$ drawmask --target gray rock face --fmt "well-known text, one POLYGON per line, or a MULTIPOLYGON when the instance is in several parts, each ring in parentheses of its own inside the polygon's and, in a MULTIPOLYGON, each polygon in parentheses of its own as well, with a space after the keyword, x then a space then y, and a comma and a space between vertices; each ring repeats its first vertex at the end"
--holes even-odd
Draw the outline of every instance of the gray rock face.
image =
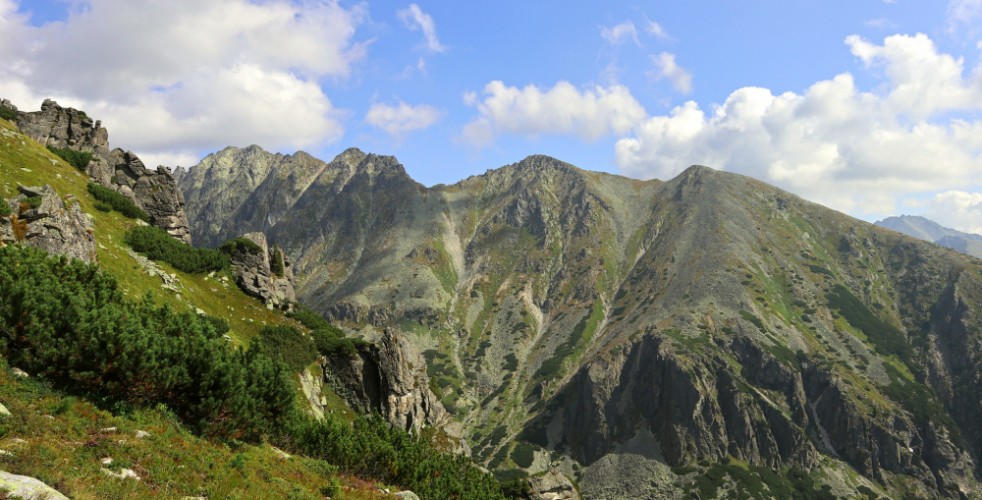
POLYGON ((4 491, 8 497, 29 500, 69 500, 69 498, 36 478, 25 476, 12 474, 5 471, 0 471, 0 491, 4 491))
MULTIPOLYGON (((167 167, 158 167, 156 171, 148 170, 134 153, 118 149, 110 150, 107 131, 99 121, 94 121, 83 112, 72 108, 63 108, 54 101, 49 99, 44 101, 39 112, 18 112, 15 122, 22 132, 44 145, 92 153, 93 157, 86 169, 87 174, 98 184, 118 191, 130 198, 151 217, 151 224, 166 230, 177 239, 190 243, 191 237, 182 193, 167 167)), ((2 106, 17 111, 16 107, 4 100, 2 106)))
POLYGON ((206 157, 197 165, 186 172, 182 169, 176 172, 182 190, 186 191, 187 209, 190 215, 194 241, 206 246, 217 246, 236 235, 255 231, 267 233, 293 205, 299 197, 326 168, 328 164, 301 151, 293 155, 272 154, 254 145, 246 148, 228 148, 206 157))
POLYGON ((458 426, 453 425, 449 414, 430 389, 424 359, 406 336, 391 329, 386 329, 377 344, 370 344, 359 347, 357 354, 352 357, 341 355, 323 359, 325 381, 355 409, 366 414, 378 412, 393 426, 416 434, 425 427, 436 427, 444 430, 451 439, 454 451, 470 453, 461 439, 458 426))
MULTIPOLYGON (((99 121, 94 121, 83 112, 72 108, 63 108, 54 101, 46 98, 38 112, 19 112, 15 122, 22 132, 44 145, 62 148, 68 148, 91 153, 96 157, 109 158, 108 132, 99 121)), ((17 112, 15 107, 5 100, 3 105, 17 112)))
POLYGON ((68 206, 49 185, 38 188, 18 186, 21 195, 10 201, 5 201, 12 209, 11 215, 0 219, 0 244, 16 242, 20 242, 40 248, 50 253, 59 254, 89 262, 96 262, 96 249, 92 222, 88 215, 82 212, 77 201, 68 206))
POLYGON ((557 469, 551 468, 544 474, 531 477, 528 480, 530 491, 529 498, 533 500, 579 500, 581 497, 570 480, 557 469))
POLYGON ((116 148, 110 153, 110 163, 113 167, 111 185, 135 201, 150 217, 150 223, 165 230, 174 237, 187 243, 191 243, 191 235, 185 210, 184 198, 169 170, 161 165, 154 171, 147 169, 142 162, 134 153, 116 148))
POLYGON ((243 236, 257 245, 258 251, 254 253, 248 250, 234 252, 232 256, 232 272, 239 287, 248 294, 264 301, 269 306, 289 311, 297 301, 293 282, 294 278, 291 264, 283 252, 276 247, 270 248, 263 233, 248 233, 243 236), (277 262, 278 275, 273 269, 274 258, 277 262))

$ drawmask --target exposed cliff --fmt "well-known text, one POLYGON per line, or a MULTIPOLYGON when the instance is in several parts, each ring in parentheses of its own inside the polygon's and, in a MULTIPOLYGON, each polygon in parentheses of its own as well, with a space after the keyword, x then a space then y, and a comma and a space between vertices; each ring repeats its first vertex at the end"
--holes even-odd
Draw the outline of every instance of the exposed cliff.
MULTIPOLYGON (((726 467, 813 471, 812 478, 841 496, 855 496, 861 489, 919 496, 977 495, 982 436, 974 423, 982 414, 979 388, 982 345, 982 268, 979 261, 866 224, 745 177, 694 166, 670 181, 639 181, 583 170, 542 155, 447 186, 426 188, 412 181, 395 159, 349 150, 327 165, 305 189, 290 191, 291 204, 283 205, 266 233, 293 257, 300 280, 299 298, 335 320, 403 328, 425 355, 434 392, 466 428, 476 453, 492 468, 519 467, 533 474, 547 470, 553 461, 573 461, 585 497, 635 497, 656 494, 652 488, 696 489, 690 466, 711 477, 731 477, 726 467), (627 479, 638 470, 659 474, 660 486, 627 479)), ((183 180, 208 178, 209 165, 199 165, 181 179, 185 193, 206 207, 213 197, 183 180)))
POLYGON ((261 233, 247 233, 241 237, 253 243, 249 246, 234 246, 231 250, 232 272, 239 287, 248 294, 260 299, 271 308, 290 310, 297 302, 294 285, 294 277, 290 261, 278 247, 270 247, 265 236, 261 233))

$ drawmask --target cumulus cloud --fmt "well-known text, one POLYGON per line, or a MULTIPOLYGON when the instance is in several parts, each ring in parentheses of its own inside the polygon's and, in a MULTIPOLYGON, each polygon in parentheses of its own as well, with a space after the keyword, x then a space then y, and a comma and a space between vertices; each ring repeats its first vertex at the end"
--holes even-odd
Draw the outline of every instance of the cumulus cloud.
POLYGON ((657 22, 646 19, 647 31, 658 39, 664 41, 668 41, 672 38, 662 26, 657 22))
POLYGON ((602 38, 610 45, 619 45, 626 41, 631 40, 637 45, 640 45, 635 24, 630 21, 626 21, 610 27, 604 26, 600 28, 602 38))
POLYGON ((21 99, 15 102, 28 110, 45 97, 53 97, 63 104, 77 106, 102 119, 111 132, 113 144, 133 149, 144 156, 179 158, 176 148, 192 149, 258 142, 268 147, 308 147, 337 140, 343 132, 340 115, 319 85, 322 80, 348 77, 353 64, 363 58, 367 46, 354 40, 355 31, 365 17, 364 7, 343 8, 336 1, 242 0, 216 0, 203 3, 192 0, 89 0, 72 3, 67 20, 29 27, 26 19, 11 15, 12 0, 0 0, 0 46, 7 64, 0 68, 0 95, 21 99))
POLYGON ((400 101, 396 106, 378 103, 371 106, 364 120, 368 124, 383 130, 393 137, 399 139, 411 132, 427 128, 438 122, 442 116, 442 112, 435 107, 423 104, 417 105, 410 105, 400 101))
POLYGON ((686 102, 666 115, 650 117, 615 145, 616 160, 625 173, 635 176, 669 178, 694 162, 742 173, 769 181, 830 206, 859 215, 896 213, 896 192, 924 193, 955 186, 982 185, 982 122, 949 117, 955 113, 971 114, 982 107, 981 85, 965 75, 962 61, 938 52, 928 37, 895 35, 878 45, 853 36, 845 41, 855 55, 870 68, 882 69, 884 83, 875 93, 858 90, 852 76, 846 73, 814 84, 802 94, 788 92, 776 96, 769 89, 748 87, 736 90, 721 104, 705 110, 695 102, 686 102))
POLYGON ((689 71, 677 64, 675 55, 668 52, 663 52, 657 55, 653 55, 651 59, 654 66, 654 71, 650 74, 654 79, 659 80, 665 79, 671 82, 674 89, 683 94, 689 94, 692 90, 692 76, 689 71))
POLYGON ((408 29, 415 31, 422 31, 426 42, 427 49, 432 52, 441 53, 446 51, 446 47, 439 40, 436 33, 436 27, 432 17, 423 11, 417 4, 413 3, 408 7, 397 12, 398 15, 408 29))
POLYGON ((982 192, 968 192, 957 190, 950 190, 936 194, 927 204, 926 216, 945 226, 966 232, 982 234, 982 192))
POLYGON ((609 133, 625 134, 646 117, 644 109, 625 87, 617 85, 579 89, 568 82, 561 81, 551 88, 544 90, 532 84, 521 88, 507 85, 500 81, 492 81, 486 85, 480 98, 476 93, 465 93, 465 103, 478 108, 479 116, 465 126, 462 134, 465 141, 477 147, 487 146, 499 134, 506 133, 533 136, 544 134, 569 134, 578 136, 586 140, 596 140, 609 133))

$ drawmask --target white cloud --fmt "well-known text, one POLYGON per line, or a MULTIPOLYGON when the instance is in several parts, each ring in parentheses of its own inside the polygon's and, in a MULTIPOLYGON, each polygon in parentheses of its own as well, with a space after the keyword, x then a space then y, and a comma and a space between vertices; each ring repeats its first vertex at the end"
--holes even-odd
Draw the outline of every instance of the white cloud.
POLYGON ((628 40, 632 40, 635 44, 640 46, 640 42, 637 36, 637 30, 635 24, 630 21, 626 21, 610 27, 602 26, 600 29, 602 38, 610 45, 619 45, 628 40))
POLYGON ((949 190, 935 195, 928 203, 926 216, 945 226, 966 232, 982 234, 982 192, 968 192, 957 190, 949 190))
POLYGON ((427 49, 432 52, 441 53, 446 51, 446 47, 439 40, 436 33, 436 27, 432 17, 423 11, 417 4, 413 3, 408 8, 400 10, 396 12, 407 28, 413 31, 421 30, 425 37, 427 49))
POLYGON ((692 76, 690 72, 677 64, 675 55, 666 51, 651 57, 655 70, 651 76, 657 80, 667 79, 678 92, 685 94, 691 93, 692 89, 692 76))
POLYGON ((427 128, 438 122, 443 113, 435 107, 423 104, 417 105, 410 105, 400 101, 396 106, 378 103, 372 105, 367 113, 364 122, 383 130, 393 137, 400 139, 410 132, 427 128))
POLYGON ((949 33, 955 33, 963 24, 972 27, 982 16, 982 0, 950 0, 947 9, 947 29, 949 33))
POLYGON ((644 119, 646 114, 643 108, 625 87, 617 85, 579 90, 568 82, 562 81, 545 91, 532 84, 521 88, 506 85, 500 81, 492 81, 485 86, 482 101, 476 93, 465 93, 465 102, 478 108, 479 116, 465 126, 462 134, 465 141, 479 147, 487 146, 497 134, 507 133, 534 136, 545 134, 569 134, 578 136, 586 140, 595 140, 610 133, 625 134, 644 119))
POLYGON ((626 175, 668 178, 690 165, 697 163, 750 175, 777 184, 809 198, 857 215, 895 213, 898 193, 926 193, 958 186, 982 186, 982 121, 964 119, 982 107, 979 83, 964 76, 962 61, 938 52, 926 35, 888 37, 880 46, 852 36, 846 41, 853 53, 869 67, 883 70, 884 83, 875 93, 858 90, 851 75, 844 74, 814 84, 802 94, 788 92, 777 96, 765 88, 744 88, 734 91, 723 104, 705 110, 691 101, 673 109, 668 115, 651 117, 636 128, 632 136, 620 139, 615 146, 616 160, 626 175), (963 118, 950 118, 959 113, 963 118))
POLYGON ((366 15, 362 5, 346 9, 335 1, 305 0, 271 0, 260 3, 247 0, 216 0, 204 3, 193 0, 90 0, 72 3, 68 19, 31 28, 25 19, 10 15, 11 0, 0 0, 0 51, 13 48, 14 55, 0 53, 7 62, 0 70, 0 95, 28 99, 15 102, 27 110, 38 105, 43 97, 55 97, 61 104, 77 106, 102 119, 112 134, 112 144, 163 158, 175 151, 259 142, 267 147, 307 147, 337 140, 343 132, 340 115, 319 85, 322 80, 348 77, 353 64, 365 56, 366 45, 354 40, 355 31, 366 15))
POLYGON ((664 41, 671 40, 672 37, 668 34, 658 22, 652 21, 646 19, 647 23, 647 31, 658 39, 664 41))

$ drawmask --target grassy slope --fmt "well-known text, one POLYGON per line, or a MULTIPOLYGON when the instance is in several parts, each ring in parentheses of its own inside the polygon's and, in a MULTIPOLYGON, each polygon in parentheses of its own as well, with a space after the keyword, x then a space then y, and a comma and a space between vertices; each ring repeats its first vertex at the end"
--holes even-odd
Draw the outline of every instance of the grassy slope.
MULTIPOLYGON (((204 495, 210 498, 229 497, 321 498, 320 489, 327 485, 331 466, 325 462, 303 459, 282 460, 268 447, 243 446, 235 450, 191 436, 170 414, 154 411, 141 411, 120 417, 35 383, 12 380, 5 366, 0 371, 0 400, 15 416, 0 421, 0 447, 13 455, 0 454, 0 469, 38 477, 74 498, 173 497, 204 495), (135 469, 144 479, 140 481, 112 479, 101 473, 99 459, 111 455, 115 464, 135 469), (133 434, 138 429, 150 432, 152 437, 138 441, 133 434), (99 429, 116 426, 119 433, 99 433, 99 429)), ((17 185, 51 185, 66 201, 77 200, 85 213, 92 214, 100 267, 115 276, 127 295, 138 298, 150 292, 157 303, 166 303, 178 310, 194 309, 228 320, 233 341, 244 345, 267 324, 300 325, 243 293, 234 285, 224 286, 217 278, 182 273, 161 262, 158 266, 176 276, 181 285, 179 294, 162 288, 160 278, 146 274, 123 242, 124 233, 136 223, 116 212, 106 213, 94 209, 94 200, 85 189, 89 178, 16 130, 11 123, 0 118, 0 198, 17 195, 17 185)), ((373 487, 352 477, 344 479, 354 490, 346 492, 346 498, 374 498, 373 487)), ((333 409, 347 413, 339 398, 327 395, 333 409)))

